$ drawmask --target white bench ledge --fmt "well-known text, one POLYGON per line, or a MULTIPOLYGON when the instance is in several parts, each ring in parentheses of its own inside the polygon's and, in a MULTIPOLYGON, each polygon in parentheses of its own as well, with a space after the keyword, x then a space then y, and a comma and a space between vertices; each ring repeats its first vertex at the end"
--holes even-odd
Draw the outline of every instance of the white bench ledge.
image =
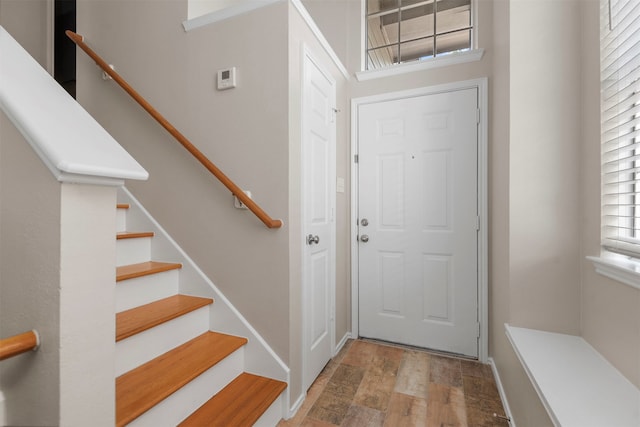
POLYGON ((62 182, 85 183, 93 183, 101 185, 122 185, 124 179, 144 180, 148 178, 148 173, 47 73, 11 36, 4 28, 0 27, 0 108, 22 134, 57 179, 62 182))
POLYGON ((507 335, 517 355, 555 426, 570 427, 640 427, 640 390, 628 380, 599 353, 581 337, 522 328, 505 325, 507 335))

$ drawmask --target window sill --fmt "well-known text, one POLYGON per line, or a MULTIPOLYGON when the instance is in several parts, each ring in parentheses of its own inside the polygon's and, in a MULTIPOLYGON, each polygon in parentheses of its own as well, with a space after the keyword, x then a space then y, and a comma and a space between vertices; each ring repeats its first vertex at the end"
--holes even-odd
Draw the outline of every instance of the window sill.
POLYGON ((426 70, 453 65, 479 61, 483 56, 485 50, 481 48, 464 52, 456 53, 426 60, 389 66, 384 68, 372 70, 357 72, 356 77, 358 81, 363 81, 405 74, 406 73, 426 70))
POLYGON ((588 256, 587 259, 593 263, 597 273, 632 287, 636 289, 640 289, 640 261, 633 260, 627 257, 611 253, 604 253, 600 256, 588 256))

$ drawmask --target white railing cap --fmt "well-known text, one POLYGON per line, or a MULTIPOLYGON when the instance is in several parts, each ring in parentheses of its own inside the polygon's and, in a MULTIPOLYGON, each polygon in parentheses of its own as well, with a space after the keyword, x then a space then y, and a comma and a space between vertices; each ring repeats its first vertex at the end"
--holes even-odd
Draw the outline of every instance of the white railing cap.
POLYGON ((22 134, 57 179, 62 182, 92 183, 106 185, 122 185, 124 179, 146 180, 149 174, 136 160, 119 145, 117 141, 40 66, 16 41, 5 29, 0 26, 0 108, 22 134))

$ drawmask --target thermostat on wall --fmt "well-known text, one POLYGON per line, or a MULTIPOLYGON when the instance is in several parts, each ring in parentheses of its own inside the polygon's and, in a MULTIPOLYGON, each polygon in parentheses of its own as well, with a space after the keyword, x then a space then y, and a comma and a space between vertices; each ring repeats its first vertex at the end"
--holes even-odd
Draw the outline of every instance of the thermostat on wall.
POLYGON ((218 90, 223 90, 237 87, 236 86, 236 67, 232 67, 226 69, 218 70, 217 75, 217 86, 218 90))

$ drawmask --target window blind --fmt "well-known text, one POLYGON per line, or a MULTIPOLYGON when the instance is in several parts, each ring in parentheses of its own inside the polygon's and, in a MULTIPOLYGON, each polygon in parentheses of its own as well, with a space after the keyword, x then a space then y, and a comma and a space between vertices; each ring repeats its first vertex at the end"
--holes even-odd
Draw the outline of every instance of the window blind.
POLYGON ((602 199, 602 246, 608 250, 634 256, 640 257, 640 0, 601 0, 601 36, 600 40, 601 86, 602 199))

